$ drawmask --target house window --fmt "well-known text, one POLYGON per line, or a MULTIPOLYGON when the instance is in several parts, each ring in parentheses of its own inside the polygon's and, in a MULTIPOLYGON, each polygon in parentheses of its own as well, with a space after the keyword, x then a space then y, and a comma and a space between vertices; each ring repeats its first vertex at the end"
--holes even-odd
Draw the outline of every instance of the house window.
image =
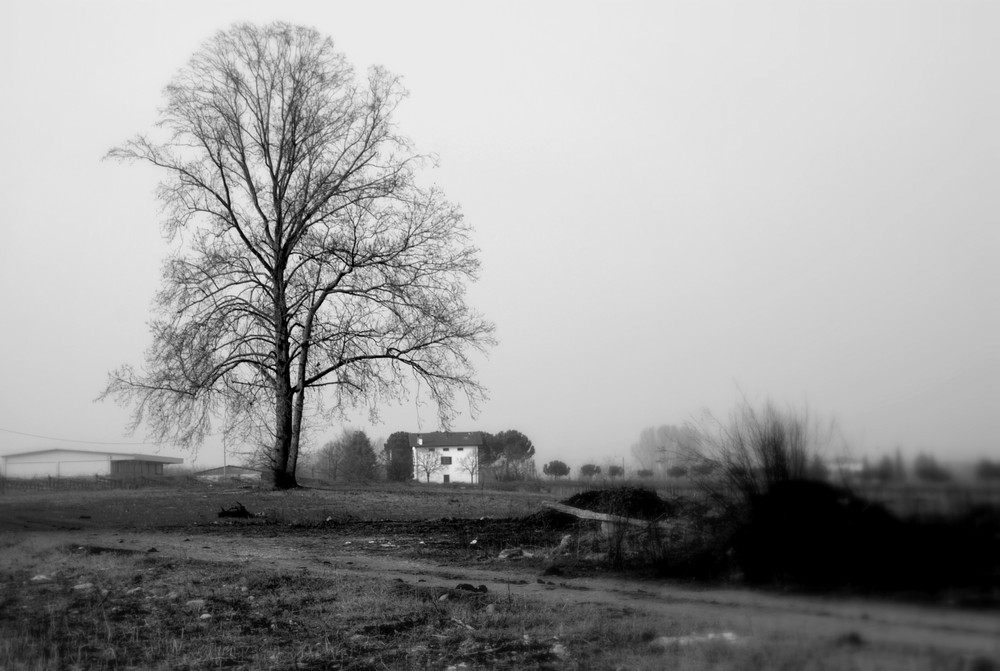
POLYGON ((445 483, 449 483, 450 481, 450 476, 446 474, 443 477, 443 482, 445 483))
POLYGON ((444 448, 443 449, 444 452, 448 452, 450 448, 446 447, 444 448))
POLYGON ((465 449, 461 447, 460 447, 456 449, 459 451, 463 451, 465 449))
POLYGON ((452 463, 452 459, 449 455, 449 457, 441 457, 441 465, 451 465, 452 463))

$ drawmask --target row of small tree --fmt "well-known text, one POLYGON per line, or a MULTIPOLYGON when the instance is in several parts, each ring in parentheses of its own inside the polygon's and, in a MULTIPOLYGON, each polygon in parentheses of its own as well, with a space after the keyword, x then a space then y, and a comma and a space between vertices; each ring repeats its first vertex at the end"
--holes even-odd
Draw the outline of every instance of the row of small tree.
MULTIPOLYGON (((885 456, 873 464, 864 459, 859 477, 864 481, 884 484, 908 481, 909 474, 898 451, 894 457, 885 456)), ((912 468, 909 472, 915 480, 927 483, 946 483, 955 479, 954 473, 938 462, 934 455, 920 454, 913 459, 912 468)), ((994 462, 984 458, 978 461, 973 470, 973 476, 981 482, 1000 480, 1000 462, 994 462)))
MULTIPOLYGON (((695 464, 691 467, 677 464, 668 468, 666 474, 672 478, 682 478, 690 475, 703 476, 710 474, 716 466, 709 462, 695 464)), ((569 476, 571 468, 560 460, 555 460, 543 465, 543 472, 547 477, 558 478, 569 476)), ((601 465, 590 463, 580 466, 579 472, 581 478, 592 479, 600 476, 605 473, 601 465)), ((612 464, 607 466, 606 475, 610 478, 619 478, 625 476, 625 470, 623 466, 612 464)), ((655 471, 648 469, 638 469, 635 473, 636 478, 654 478, 655 471)))
MULTIPOLYGON (((769 402, 756 409, 745 401, 725 422, 709 415, 699 423, 682 427, 666 425, 644 429, 631 449, 632 456, 639 465, 635 475, 641 478, 659 477, 701 479, 733 460, 740 471, 774 468, 774 459, 793 459, 792 470, 811 480, 847 480, 881 484, 898 483, 913 480, 928 483, 940 483, 952 481, 955 476, 931 454, 918 454, 908 469, 899 450, 876 460, 863 459, 852 464, 826 461, 821 455, 829 445, 835 433, 834 428, 811 421, 806 411, 780 408, 769 402), (784 442, 795 448, 788 454, 766 450, 763 446, 784 442), (754 445, 761 446, 755 455, 754 445)), ((1000 465, 983 459, 975 466, 975 476, 981 480, 1000 479, 1000 465)), ((585 478, 601 474, 600 466, 586 465, 580 471, 585 478)))

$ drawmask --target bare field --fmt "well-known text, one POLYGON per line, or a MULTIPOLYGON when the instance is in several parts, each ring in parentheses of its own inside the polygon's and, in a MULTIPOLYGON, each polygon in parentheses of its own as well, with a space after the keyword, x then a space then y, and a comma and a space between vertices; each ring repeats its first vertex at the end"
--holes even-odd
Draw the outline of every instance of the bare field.
POLYGON ((98 492, 6 494, 0 497, 0 664, 2 669, 484 669, 499 668, 554 669, 1000 669, 1000 619, 997 612, 754 591, 731 585, 710 586, 628 578, 591 559, 603 540, 587 526, 572 529, 573 542, 557 550, 566 529, 549 529, 535 516, 545 495, 416 486, 277 491, 192 485, 176 488, 98 492), (220 520, 217 512, 239 502, 258 517, 220 520), (500 560, 500 550, 521 547, 521 556, 500 560))
POLYGON ((40 492, 10 491, 0 496, 0 530, 116 528, 137 529, 210 524, 218 519, 217 512, 239 503, 268 522, 278 524, 313 523, 331 518, 336 521, 419 520, 446 517, 517 517, 537 511, 544 494, 405 485, 277 491, 259 487, 193 483, 183 480, 174 486, 113 490, 40 492))

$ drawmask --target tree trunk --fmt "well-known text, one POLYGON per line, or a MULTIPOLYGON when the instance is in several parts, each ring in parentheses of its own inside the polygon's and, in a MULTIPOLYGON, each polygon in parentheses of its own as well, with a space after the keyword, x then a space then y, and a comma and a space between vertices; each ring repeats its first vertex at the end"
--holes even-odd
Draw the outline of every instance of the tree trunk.
POLYGON ((278 489, 286 489, 298 487, 295 476, 294 463, 292 459, 293 434, 292 407, 292 395, 287 374, 278 378, 275 393, 275 399, 276 409, 275 414, 276 428, 273 466, 272 470, 273 486, 278 489))
POLYGON ((310 313, 305 330, 302 347, 298 360, 297 370, 296 391, 291 392, 292 421, 291 426, 292 430, 288 461, 286 467, 286 471, 295 474, 297 470, 297 461, 300 447, 306 385, 306 374, 309 357, 309 340, 311 336, 312 315, 310 313))
MULTIPOLYGON (((299 393, 293 394, 292 411, 291 437, 288 460, 286 466, 286 471, 294 475, 297 471, 297 464, 300 445, 304 392, 300 391, 299 393)), ((292 486, 298 486, 297 483, 292 486)))
POLYGON ((285 316, 286 311, 281 279, 283 268, 280 264, 275 274, 274 312, 275 396, 275 450, 272 474, 273 478, 273 486, 277 489, 290 489, 298 486, 295 475, 295 429, 293 403, 294 397, 291 379, 290 339, 285 316))

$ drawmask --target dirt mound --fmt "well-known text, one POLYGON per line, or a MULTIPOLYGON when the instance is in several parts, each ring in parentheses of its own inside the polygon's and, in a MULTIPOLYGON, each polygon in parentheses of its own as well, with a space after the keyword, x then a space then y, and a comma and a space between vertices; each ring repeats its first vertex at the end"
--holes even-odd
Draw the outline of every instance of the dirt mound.
POLYGON ((653 491, 641 488, 626 486, 618 488, 597 490, 581 492, 563 501, 565 505, 601 513, 639 519, 654 520, 673 515, 676 505, 662 499, 653 491))

